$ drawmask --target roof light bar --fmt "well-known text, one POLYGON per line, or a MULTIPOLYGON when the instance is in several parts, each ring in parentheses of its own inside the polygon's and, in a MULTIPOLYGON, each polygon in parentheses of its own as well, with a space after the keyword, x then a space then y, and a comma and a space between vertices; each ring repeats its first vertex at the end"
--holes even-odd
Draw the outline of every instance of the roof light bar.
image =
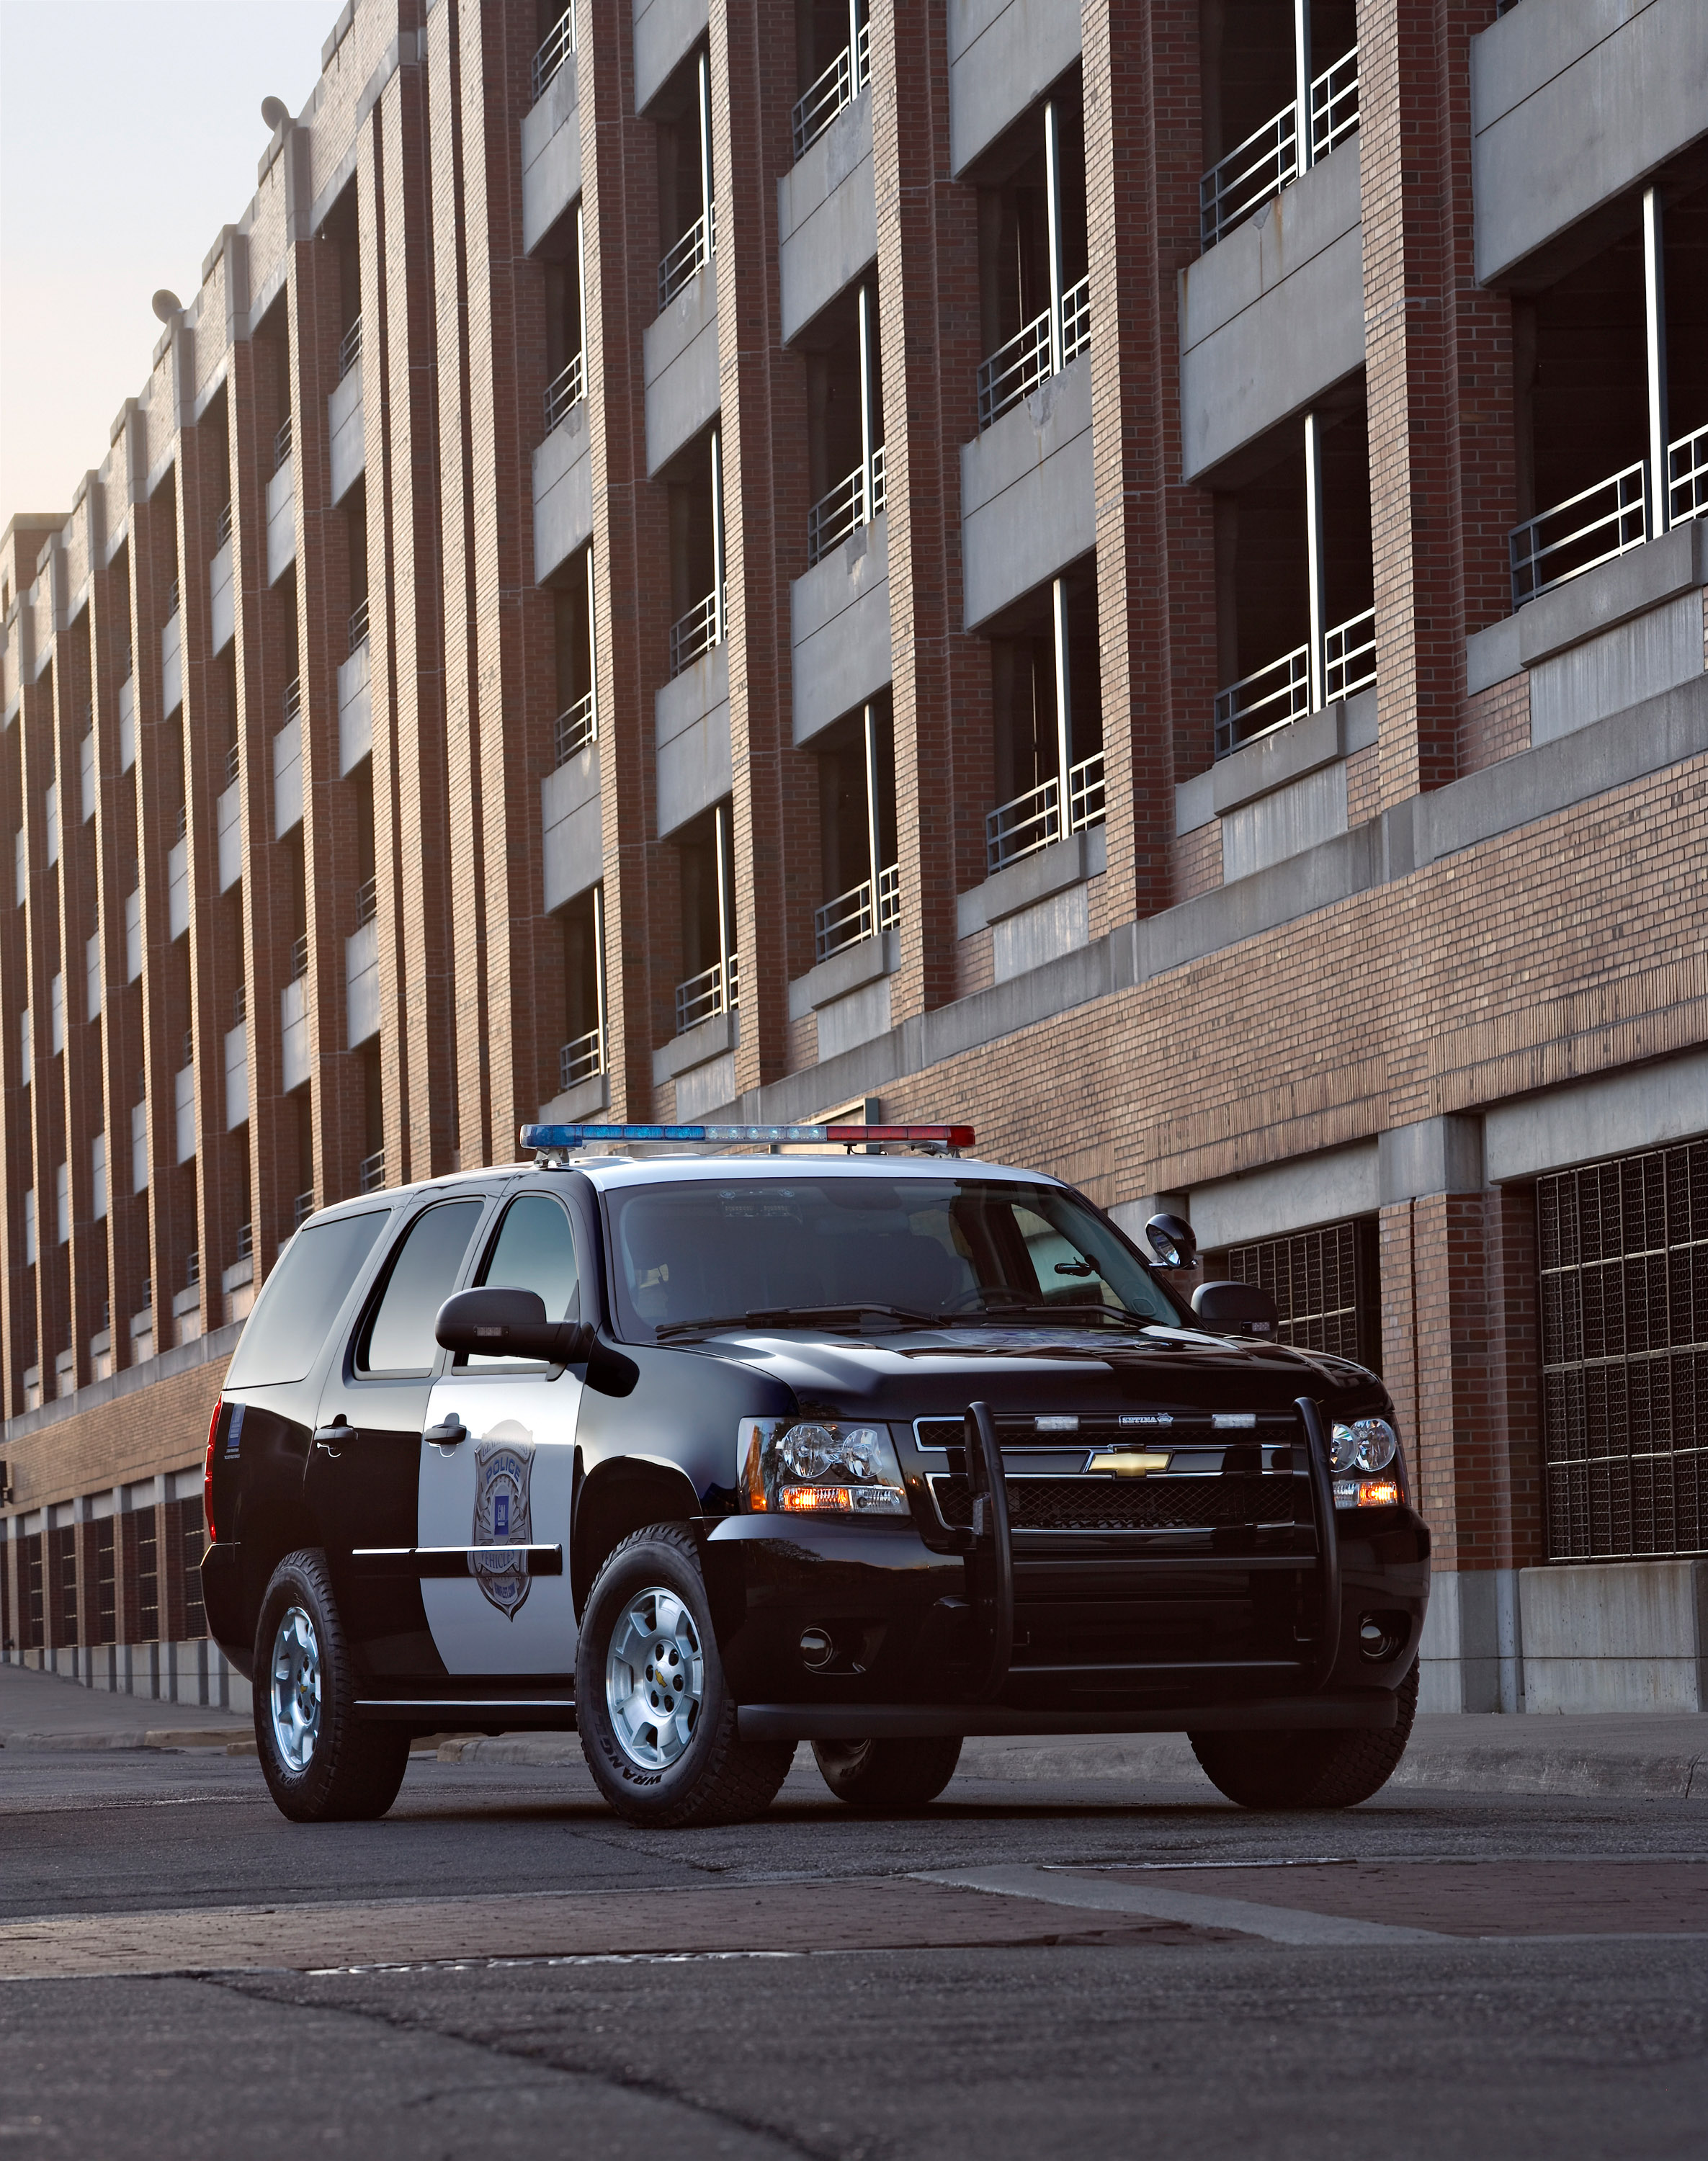
POLYGON ((689 1143, 773 1145, 842 1145, 849 1148, 883 1142, 958 1148, 974 1145, 975 1130, 968 1126, 942 1124, 860 1124, 823 1123, 789 1125, 646 1124, 525 1125, 520 1130, 520 1146, 528 1152, 575 1150, 592 1143, 689 1143))

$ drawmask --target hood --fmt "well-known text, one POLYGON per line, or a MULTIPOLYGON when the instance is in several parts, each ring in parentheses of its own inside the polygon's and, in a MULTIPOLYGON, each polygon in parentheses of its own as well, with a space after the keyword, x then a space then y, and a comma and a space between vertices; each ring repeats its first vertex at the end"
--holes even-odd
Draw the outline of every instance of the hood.
POLYGON ((923 1415, 960 1414, 974 1399, 987 1396, 1009 1413, 1149 1405, 1221 1410, 1288 1407, 1301 1393, 1320 1398, 1383 1396, 1382 1383, 1362 1367, 1331 1356, 1159 1325, 1122 1336, 1107 1330, 995 1325, 843 1336, 760 1328, 728 1331, 682 1349, 763 1372, 793 1391, 802 1407, 857 1417, 909 1420, 923 1415))

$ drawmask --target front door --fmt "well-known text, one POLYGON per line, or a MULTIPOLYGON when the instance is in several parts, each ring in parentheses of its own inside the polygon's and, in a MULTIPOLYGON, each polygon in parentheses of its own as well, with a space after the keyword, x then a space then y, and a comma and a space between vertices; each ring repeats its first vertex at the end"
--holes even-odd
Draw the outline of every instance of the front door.
POLYGON ((483 1195, 460 1195, 427 1205, 409 1221, 357 1325, 354 1338, 324 1385, 305 1487, 333 1571, 344 1617, 370 1673, 396 1679, 432 1674, 438 1667, 416 1578, 406 1561, 372 1557, 404 1554, 414 1544, 421 1442, 435 1371, 444 1361, 434 1333, 438 1307, 456 1287, 487 1200, 483 1195))
MULTIPOLYGON (((444 1371, 431 1388, 428 1432, 421 1445, 417 1544, 426 1554, 444 1555, 443 1572, 424 1576, 421 1597, 434 1643, 447 1673, 461 1676, 565 1676, 574 1670, 577 1630, 568 1568, 577 1419, 581 1385, 573 1372, 509 1358, 470 1356, 444 1371)), ((556 1195, 535 1190, 519 1194, 504 1211, 473 1280, 480 1284, 535 1291, 553 1321, 581 1318, 580 1277, 570 1216, 556 1195)))

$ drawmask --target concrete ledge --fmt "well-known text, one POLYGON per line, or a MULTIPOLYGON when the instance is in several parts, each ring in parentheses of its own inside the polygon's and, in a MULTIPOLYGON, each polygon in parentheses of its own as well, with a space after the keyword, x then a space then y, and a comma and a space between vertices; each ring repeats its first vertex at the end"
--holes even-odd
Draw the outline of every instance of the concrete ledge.
POLYGON ((1356 138, 1341 146, 1180 274, 1182 464, 1185 479, 1201 479, 1287 417, 1304 412, 1328 389, 1357 372, 1365 359, 1359 142, 1356 138))
POLYGON ((673 1039, 653 1054, 654 1086, 662 1086, 664 1082, 734 1049, 739 1043, 739 1013, 726 1013, 713 1017, 673 1039))
POLYGON ((1293 1160, 1192 1189, 1189 1217, 1202 1248, 1219 1249, 1374 1211, 1379 1205, 1377 1144, 1372 1140, 1293 1160))
POLYGON ((1096 514, 1092 456, 1091 355, 1085 352, 960 450, 964 559, 965 627, 971 631, 1096 546, 1096 514))
POLYGON ((862 987, 896 972, 900 966, 900 932, 892 929, 860 941, 820 964, 789 984, 789 1015, 791 1021, 805 1018, 807 1014, 846 996, 862 987))
POLYGON ((790 585, 794 739, 798 747, 808 744, 816 734, 888 685, 892 678, 887 511, 883 511, 790 585))
POLYGON ((1428 1195, 1479 1191, 1486 1183, 1481 1120, 1476 1117, 1441 1116, 1385 1131, 1377 1138, 1380 1202, 1384 1207, 1428 1195))
POLYGON ((999 137, 1054 80, 1072 65, 1082 49, 1079 11, 1054 0, 949 0, 950 170, 956 177, 999 137))
POLYGON ((534 516, 534 573, 536 582, 544 583, 566 559, 591 539, 592 529, 591 467, 587 404, 585 398, 576 401, 549 435, 532 453, 532 487, 534 516))
POLYGON ((607 1107, 609 1101, 608 1078, 601 1074, 558 1095, 541 1107, 539 1122, 570 1124, 585 1122, 607 1107))
POLYGON ((788 343, 874 259, 877 246, 872 157, 872 99, 869 86, 836 116, 791 169, 778 180, 782 338, 788 343))
POLYGON ((708 0, 634 0, 633 44, 634 112, 641 116, 709 25, 708 0))
POLYGON ((729 647, 723 643, 659 689, 655 699, 656 815, 659 838, 664 838, 730 793, 732 774, 728 696, 729 647))
POLYGON ((232 1356, 242 1332, 242 1323, 235 1323, 211 1331, 188 1343, 161 1351, 159 1355, 79 1389, 73 1395, 48 1403, 5 1422, 4 1431, 8 1445, 123 1397, 148 1388, 158 1382, 232 1356))
MULTIPOLYGON (((1215 813, 1221 815, 1268 794, 1357 750, 1373 745, 1377 739, 1377 700, 1373 688, 1347 700, 1337 700, 1233 752, 1211 768, 1211 790, 1215 813)), ((1190 789, 1196 780, 1181 784, 1190 789)))
POLYGON ((578 98, 578 55, 568 54, 535 105, 523 117, 521 122, 522 190, 524 251, 532 251, 581 190, 581 164, 578 98))
POLYGON ((1107 831, 1101 824, 1046 846, 989 877, 983 883, 957 896, 957 937, 965 939, 989 925, 1018 914, 1048 897, 1102 872, 1107 865, 1107 831))
POLYGON ((713 268, 706 266, 642 333, 648 478, 655 478, 664 466, 718 414, 721 403, 720 364, 716 280, 713 268))
POLYGON ((1492 1108, 1483 1117, 1487 1174, 1491 1184, 1537 1176, 1545 1172, 1617 1155, 1664 1147, 1708 1133, 1708 1049, 1630 1070, 1612 1074, 1492 1108))

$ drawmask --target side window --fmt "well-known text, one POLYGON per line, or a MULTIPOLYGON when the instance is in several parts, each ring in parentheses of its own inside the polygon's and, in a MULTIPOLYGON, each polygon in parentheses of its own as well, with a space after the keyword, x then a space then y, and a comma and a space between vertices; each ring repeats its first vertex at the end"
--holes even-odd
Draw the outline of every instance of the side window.
POLYGON ((471 1199, 435 1205, 414 1219, 392 1263, 382 1296, 372 1311, 357 1348, 357 1371, 374 1376, 403 1376, 430 1372, 439 1354, 433 1328, 439 1307, 452 1291, 485 1204, 471 1199))
POLYGON ((337 1313, 386 1222, 388 1211, 383 1210, 308 1224, 287 1246, 247 1322, 227 1377, 227 1386, 258 1386, 304 1379, 337 1313))
MULTIPOLYGON (((536 1192, 520 1195, 508 1207, 477 1278, 482 1284, 533 1290, 543 1299, 548 1320, 578 1320, 581 1309, 578 1273, 570 1221, 564 1206, 550 1195, 536 1192)), ((515 1361, 474 1354, 457 1362, 470 1367, 513 1366, 515 1361)))

